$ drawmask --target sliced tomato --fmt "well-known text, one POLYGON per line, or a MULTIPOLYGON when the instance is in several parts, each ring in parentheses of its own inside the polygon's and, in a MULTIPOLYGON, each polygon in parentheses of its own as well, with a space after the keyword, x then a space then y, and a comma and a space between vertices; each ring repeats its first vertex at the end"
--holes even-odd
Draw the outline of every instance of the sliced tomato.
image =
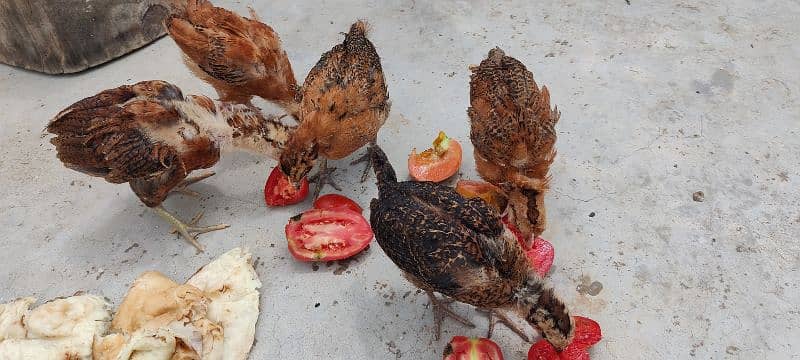
POLYGON ((460 194, 466 198, 480 198, 493 207, 501 213, 505 210, 508 201, 506 196, 499 188, 488 182, 467 180, 458 180, 455 190, 460 194))
POLYGON ((551 243, 540 237, 536 237, 530 249, 526 250, 526 254, 533 267, 541 277, 546 276, 552 266, 554 259, 554 248, 551 243))
MULTIPOLYGON (((546 276, 552 266, 554 258, 554 247, 546 240, 540 237, 536 237, 533 242, 530 248, 524 250, 531 265, 538 274, 542 277, 546 276)), ((503 216, 502 220, 506 226, 515 236, 520 244, 524 249, 526 245, 522 233, 518 230, 514 224, 509 221, 507 216, 503 216)))
POLYGON ((568 347, 559 353, 559 360, 590 360, 590 355, 586 349, 582 349, 575 347, 568 347))
POLYGON ((462 159, 462 149, 460 144, 457 140, 447 137, 443 131, 440 131, 438 136, 433 142, 433 147, 418 154, 414 148, 408 158, 408 167, 410 175, 417 181, 427 181, 440 182, 454 175, 459 169, 462 159))
POLYGON ((314 202, 313 207, 317 209, 331 209, 344 208, 352 210, 356 212, 361 213, 363 210, 356 202, 344 196, 337 194, 327 194, 320 197, 314 202))
POLYGON ((284 206, 298 203, 304 200, 308 194, 309 188, 308 182, 304 177, 298 189, 294 188, 285 174, 281 171, 279 165, 271 171, 264 188, 265 198, 266 204, 270 206, 284 206))
POLYGON ((503 360, 502 352, 498 345, 489 339, 485 338, 468 338, 464 336, 454 336, 445 348, 443 356, 443 360, 503 360))
POLYGON ((291 218, 285 229, 289 250, 296 259, 303 261, 329 261, 347 258, 358 253, 368 246, 373 237, 373 233, 368 222, 360 213, 344 208, 334 209, 311 209, 291 218))
POLYGON ((573 341, 567 348, 575 346, 581 349, 587 349, 599 342, 602 338, 601 328, 597 322, 588 318, 580 316, 574 316, 575 324, 575 332, 573 341))
POLYGON ((543 339, 536 343, 529 349, 528 356, 528 360, 591 360, 587 350, 576 347, 569 346, 559 353, 547 340, 543 339))
POLYGON ((591 360, 587 350, 602 339, 602 334, 599 324, 593 320, 579 316, 574 316, 575 324, 575 332, 573 340, 565 349, 559 352, 546 340, 542 339, 533 345, 528 352, 528 360, 591 360))
POLYGON ((560 360, 559 354, 553 345, 546 340, 542 339, 536 343, 530 348, 527 356, 528 360, 560 360))

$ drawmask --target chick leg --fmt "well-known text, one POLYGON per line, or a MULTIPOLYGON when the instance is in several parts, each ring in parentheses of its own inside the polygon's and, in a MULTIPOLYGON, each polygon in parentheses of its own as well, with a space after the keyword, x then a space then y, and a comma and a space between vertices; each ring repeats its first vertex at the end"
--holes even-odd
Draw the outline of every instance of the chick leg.
POLYGON ((497 323, 501 323, 511 330, 526 342, 530 342, 528 336, 511 320, 505 315, 498 310, 488 309, 478 309, 479 311, 487 313, 489 318, 489 327, 487 335, 487 338, 491 338, 493 333, 494 328, 497 323))
POLYGON ((366 161, 366 166, 364 170, 360 182, 365 182, 369 176, 370 172, 372 169, 372 161, 373 147, 371 147, 375 145, 374 141, 367 146, 367 152, 362 156, 350 163, 350 165, 355 165, 366 161))
POLYGON ((172 192, 179 193, 195 197, 200 197, 200 193, 192 190, 187 189, 188 186, 208 178, 216 174, 212 171, 204 174, 187 178, 182 181, 177 185, 173 188, 172 192))
POLYGON ((188 225, 183 222, 167 211, 160 205, 153 208, 156 213, 172 225, 177 232, 181 234, 184 239, 185 239, 198 249, 200 252, 204 252, 204 248, 196 239, 197 235, 213 231, 225 229, 230 226, 226 224, 222 224, 205 227, 198 227, 194 225, 199 219, 199 215, 188 225))
POLYGON ((326 184, 329 185, 338 191, 341 191, 341 189, 333 180, 332 173, 337 169, 334 167, 329 168, 327 165, 327 159, 323 158, 320 164, 320 167, 317 173, 309 177, 308 180, 310 182, 316 183, 313 200, 316 200, 319 196, 321 190, 326 184))
POLYGON ((441 335, 441 324, 445 317, 450 317, 464 325, 471 328, 476 327, 473 323, 459 315, 449 308, 449 304, 455 300, 449 299, 437 299, 431 291, 425 291, 430 300, 430 304, 433 304, 435 330, 434 335, 434 339, 438 341, 441 335))

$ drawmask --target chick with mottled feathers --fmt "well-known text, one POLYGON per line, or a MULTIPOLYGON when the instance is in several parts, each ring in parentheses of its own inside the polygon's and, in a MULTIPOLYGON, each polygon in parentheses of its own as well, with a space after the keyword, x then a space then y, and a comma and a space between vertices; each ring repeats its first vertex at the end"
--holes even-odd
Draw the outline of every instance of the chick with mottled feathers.
POLYGON ((280 160, 282 168, 294 183, 299 183, 308 173, 314 165, 318 157, 335 160, 343 158, 376 139, 378 131, 386 120, 390 107, 387 88, 380 60, 374 46, 367 37, 367 22, 359 21, 352 25, 343 42, 322 55, 320 59, 306 77, 302 90, 301 115, 302 122, 290 140, 280 160))
POLYGON ((277 33, 269 26, 260 21, 251 8, 251 18, 243 17, 223 8, 216 7, 206 0, 188 0, 184 14, 172 16, 166 20, 167 31, 184 53, 187 66, 200 78, 210 84, 217 90, 220 100, 241 103, 249 103, 253 95, 279 104, 297 119, 299 107, 298 103, 299 97, 298 87, 291 65, 277 33))
POLYGON ((551 109, 549 91, 544 85, 540 90, 529 70, 517 59, 507 56, 498 48, 490 50, 487 58, 482 61, 479 66, 473 67, 470 84, 470 106, 468 110, 471 128, 470 138, 474 146, 474 154, 477 170, 482 178, 506 190, 509 200, 508 212, 510 218, 517 226, 529 242, 546 229, 546 215, 543 196, 549 187, 549 169, 556 155, 555 145, 556 137, 555 126, 561 116, 556 106, 551 109))
MULTIPOLYGON (((56 146, 57 156, 68 168, 93 176, 102 177, 110 183, 127 183, 144 204, 157 210, 163 216, 161 204, 171 191, 186 181, 192 171, 211 167, 218 162, 223 150, 246 149, 275 159, 288 140, 292 128, 284 125, 276 118, 263 116, 258 109, 247 105, 213 101, 205 96, 184 96, 178 87, 163 81, 153 80, 109 89, 75 103, 59 113, 48 125, 47 130, 55 135, 50 142, 56 146)), ((170 222, 179 221, 171 216, 170 222)))
POLYGON ((387 255, 415 285, 427 291, 435 291, 459 301, 487 309, 502 309, 516 312, 539 330, 557 348, 562 349, 570 342, 573 335, 573 324, 566 307, 530 266, 522 248, 511 233, 502 224, 499 213, 480 199, 466 199, 449 187, 429 182, 398 182, 392 167, 383 151, 373 145, 373 164, 379 190, 379 197, 372 200, 370 220, 377 242, 387 255))

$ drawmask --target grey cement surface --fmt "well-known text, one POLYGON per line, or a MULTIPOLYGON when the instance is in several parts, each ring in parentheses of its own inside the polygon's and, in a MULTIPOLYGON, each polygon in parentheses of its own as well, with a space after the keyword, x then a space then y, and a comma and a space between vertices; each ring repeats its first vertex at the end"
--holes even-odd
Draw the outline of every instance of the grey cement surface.
MULTIPOLYGON (((562 112, 552 189, 547 199, 550 225, 545 235, 557 248, 550 281, 575 312, 600 322, 605 339, 591 350, 592 359, 800 359, 800 291, 798 287, 800 216, 798 201, 800 138, 800 4, 796 1, 643 2, 637 0, 524 2, 419 1, 218 2, 244 14, 249 4, 279 32, 300 80, 323 52, 341 40, 350 23, 361 17, 373 23, 372 38, 383 60, 393 106, 379 140, 403 177, 407 153, 414 147, 425 148, 440 128, 464 143, 463 178, 477 179, 467 132, 468 64, 477 64, 494 45, 525 62, 540 84, 546 84, 562 112), (704 192, 704 202, 692 201, 696 190, 704 192)), ((479 325, 467 330, 447 321, 442 341, 431 340, 432 314, 424 294, 417 293, 376 245, 351 263, 313 266, 291 259, 282 230, 288 218, 311 204, 268 210, 261 197, 265 177, 276 161, 243 154, 228 155, 217 166, 218 175, 194 187, 206 195, 200 200, 176 197, 164 204, 186 219, 203 208, 206 223, 228 222, 232 228, 200 237, 208 252, 199 255, 183 241, 167 233, 169 226, 140 203, 126 185, 112 185, 62 167, 42 130, 50 117, 72 102, 107 88, 146 79, 162 79, 180 85, 186 93, 214 94, 211 88, 193 77, 182 63, 178 48, 168 37, 116 62, 75 76, 52 77, 0 66, 0 240, 0 302, 32 294, 44 299, 71 294, 79 290, 105 295, 118 304, 130 283, 144 270, 159 270, 182 282, 208 260, 235 246, 248 246, 259 259, 257 269, 263 283, 262 307, 252 359, 437 359, 451 335, 484 335, 486 318, 466 305, 457 307, 479 325)), ((360 167, 337 174, 346 194, 365 206, 377 194, 372 180, 359 184, 360 167)), ((502 327, 495 338, 509 359, 523 359, 528 347, 502 327)))

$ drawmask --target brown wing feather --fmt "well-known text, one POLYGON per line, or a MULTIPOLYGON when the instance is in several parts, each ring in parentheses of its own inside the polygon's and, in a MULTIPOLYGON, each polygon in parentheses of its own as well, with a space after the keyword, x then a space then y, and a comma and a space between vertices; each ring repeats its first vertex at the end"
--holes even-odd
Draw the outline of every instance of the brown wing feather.
POLYGON ((426 185, 414 182, 393 183, 381 188, 380 198, 372 201, 370 221, 378 243, 395 264, 407 273, 413 282, 423 288, 440 292, 457 300, 482 307, 493 307, 508 304, 513 294, 513 290, 522 280, 528 265, 520 247, 515 241, 497 231, 503 231, 498 215, 479 200, 467 201, 449 188, 438 184, 426 185), (476 214, 478 218, 462 218, 462 214, 476 214))
POLYGON ((69 168, 95 176, 100 176, 113 183, 123 183, 137 178, 152 176, 170 167, 172 163, 179 160, 178 153, 174 147, 158 141, 153 141, 143 132, 141 121, 176 121, 178 114, 162 107, 156 102, 145 100, 135 100, 125 105, 113 105, 109 107, 75 111, 69 111, 66 116, 55 117, 48 128, 49 132, 58 135, 50 140, 56 147, 59 159, 69 168))
POLYGON ((51 141, 56 147, 58 158, 69 168, 91 175, 101 177, 112 183, 130 182, 131 187, 148 206, 158 205, 170 190, 186 176, 189 171, 197 168, 211 166, 219 158, 219 150, 207 137, 197 136, 184 142, 181 151, 164 139, 154 138, 152 129, 176 126, 181 119, 178 112, 170 106, 171 101, 181 101, 183 98, 179 89, 173 85, 159 81, 148 81, 107 90, 78 102, 58 114, 48 126, 48 131, 56 135, 51 141))
MULTIPOLYGON (((554 127, 560 116, 557 108, 550 108, 549 92, 546 87, 539 89, 533 78, 533 74, 518 60, 507 56, 499 49, 493 49, 482 63, 473 70, 470 85, 471 107, 467 110, 471 121, 471 139, 477 154, 489 163, 494 163, 502 167, 510 167, 528 177, 546 180, 549 167, 554 158, 556 135, 554 127)), ((493 173, 497 168, 487 171, 490 178, 498 178, 493 173)))

